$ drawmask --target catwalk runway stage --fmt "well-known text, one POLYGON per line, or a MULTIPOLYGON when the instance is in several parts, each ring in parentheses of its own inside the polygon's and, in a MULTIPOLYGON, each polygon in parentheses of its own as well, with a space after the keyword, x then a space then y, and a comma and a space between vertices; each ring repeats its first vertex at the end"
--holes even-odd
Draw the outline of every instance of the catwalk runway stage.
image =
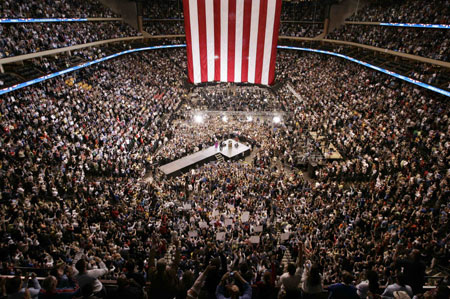
POLYGON ((159 169, 165 176, 170 177, 179 175, 188 171, 193 168, 197 167, 209 162, 216 160, 223 160, 238 159, 246 156, 250 154, 250 148, 244 144, 231 139, 229 139, 224 142, 225 146, 220 149, 220 147, 212 146, 182 158, 161 166, 159 169), (232 144, 231 148, 229 145, 230 141, 232 144))

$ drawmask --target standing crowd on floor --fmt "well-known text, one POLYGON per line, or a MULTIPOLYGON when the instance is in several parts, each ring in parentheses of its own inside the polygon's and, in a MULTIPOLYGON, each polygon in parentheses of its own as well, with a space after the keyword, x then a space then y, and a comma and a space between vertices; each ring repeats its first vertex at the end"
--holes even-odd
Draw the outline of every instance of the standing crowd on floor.
MULTIPOLYGON (((185 110, 196 108, 183 84, 186 56, 181 48, 128 55, 3 95, 0 99, 0 202, 0 246, 1 274, 15 276, 2 280, 2 297, 11 298, 171 298, 411 298, 446 298, 448 278, 436 279, 437 288, 425 292, 426 276, 435 274, 448 262, 449 164, 449 103, 443 98, 392 78, 336 58, 285 51, 280 51, 277 66, 278 80, 284 84, 276 95, 278 108, 285 113, 280 124, 268 121, 210 118, 201 123, 187 120, 185 110), (174 160, 200 148, 206 143, 224 139, 227 134, 245 138, 252 146, 252 158, 245 160, 210 163, 173 178, 158 178, 152 175, 164 159, 174 160), (343 156, 343 160, 329 161, 315 170, 315 178, 307 177, 296 167, 294 158, 304 135, 313 130, 331 141, 343 156), (21 267, 47 275, 40 283, 32 273, 23 280, 19 277, 21 267), (117 280, 117 289, 107 290, 101 279, 117 280)), ((263 111, 264 101, 252 108, 263 111)))

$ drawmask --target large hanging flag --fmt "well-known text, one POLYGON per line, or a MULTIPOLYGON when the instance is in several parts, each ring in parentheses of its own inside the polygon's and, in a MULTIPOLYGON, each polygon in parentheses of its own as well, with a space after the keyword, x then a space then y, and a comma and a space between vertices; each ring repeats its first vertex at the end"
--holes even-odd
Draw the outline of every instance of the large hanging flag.
POLYGON ((247 82, 268 85, 273 83, 275 75, 275 62, 282 0, 183 0, 186 38, 187 42, 188 74, 191 83, 196 83, 212 81, 233 82, 247 82))

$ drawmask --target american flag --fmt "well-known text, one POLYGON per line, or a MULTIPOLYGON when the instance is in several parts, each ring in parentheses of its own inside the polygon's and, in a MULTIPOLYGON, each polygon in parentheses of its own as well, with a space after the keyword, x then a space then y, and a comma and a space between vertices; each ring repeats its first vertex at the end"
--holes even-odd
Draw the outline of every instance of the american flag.
POLYGON ((246 82, 267 85, 273 84, 275 76, 275 61, 282 0, 183 0, 186 38, 187 42, 188 74, 189 80, 193 83, 213 81, 232 82, 246 82))

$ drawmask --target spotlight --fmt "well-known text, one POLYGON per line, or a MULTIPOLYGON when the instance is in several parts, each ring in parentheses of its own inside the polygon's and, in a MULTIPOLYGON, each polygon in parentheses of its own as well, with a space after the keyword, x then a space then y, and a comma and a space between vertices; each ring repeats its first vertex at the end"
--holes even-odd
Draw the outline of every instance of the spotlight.
POLYGON ((281 118, 279 116, 275 116, 274 118, 273 116, 273 122, 276 123, 276 124, 281 122, 281 118))
POLYGON ((252 116, 247 116, 247 122, 252 122, 253 119, 252 116))
POLYGON ((203 123, 203 116, 201 115, 195 115, 194 117, 194 121, 197 123, 203 123))
POLYGON ((225 114, 222 118, 223 122, 227 122, 228 120, 228 118, 225 114))

